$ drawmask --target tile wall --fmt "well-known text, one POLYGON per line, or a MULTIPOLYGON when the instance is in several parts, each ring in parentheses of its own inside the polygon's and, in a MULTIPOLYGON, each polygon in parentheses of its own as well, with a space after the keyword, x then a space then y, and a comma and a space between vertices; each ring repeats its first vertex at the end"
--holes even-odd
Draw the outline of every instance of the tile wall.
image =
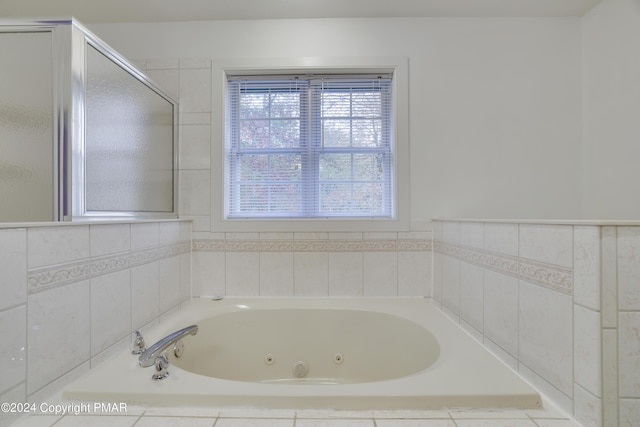
MULTIPOLYGON (((131 332, 155 325, 161 316, 177 308, 190 297, 191 273, 191 223, 187 221, 162 221, 158 222, 32 226, 25 228, 0 228, 0 341, 4 343, 0 350, 0 402, 41 401, 51 393, 98 364, 115 351, 131 344, 131 332)), ((0 416, 0 425, 6 425, 12 420, 3 412, 0 416)))
POLYGON ((315 297, 322 296, 386 297, 399 296, 431 296, 431 232, 413 232, 409 233, 194 233, 193 244, 193 279, 194 295, 217 295, 286 297, 291 296, 315 297))
POLYGON ((179 163, 179 210, 181 218, 193 220, 193 231, 209 231, 211 227, 211 172, 211 132, 212 92, 211 59, 141 59, 133 62, 141 69, 157 84, 169 94, 180 100, 179 113, 179 138, 180 142, 179 163))
POLYGON ((640 425, 640 250, 640 227, 618 226, 608 226, 601 229, 601 269, 602 285, 601 306, 602 316, 603 408, 604 425, 636 426, 640 425))
POLYGON ((585 426, 640 426, 640 296, 640 237, 640 227, 449 221, 435 221, 434 226, 434 298, 448 314, 509 365, 559 404, 585 426))

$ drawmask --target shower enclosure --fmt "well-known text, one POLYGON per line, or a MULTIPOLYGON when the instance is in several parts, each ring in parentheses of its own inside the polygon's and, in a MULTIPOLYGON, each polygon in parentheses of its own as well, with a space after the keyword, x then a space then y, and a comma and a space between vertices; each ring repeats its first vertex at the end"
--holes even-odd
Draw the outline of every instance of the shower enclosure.
POLYGON ((155 85, 129 62, 73 19, 44 21, 0 21, 0 192, 0 222, 65 221, 104 218, 177 218, 177 102, 155 85))

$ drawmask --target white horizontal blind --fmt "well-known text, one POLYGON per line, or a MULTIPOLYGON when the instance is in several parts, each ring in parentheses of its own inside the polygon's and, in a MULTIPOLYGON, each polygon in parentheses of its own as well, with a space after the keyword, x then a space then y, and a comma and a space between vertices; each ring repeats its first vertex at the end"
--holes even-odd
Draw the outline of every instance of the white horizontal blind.
POLYGON ((294 76, 232 77, 228 79, 226 162, 226 218, 282 217, 393 217, 393 165, 391 76, 374 74, 353 76, 294 76))

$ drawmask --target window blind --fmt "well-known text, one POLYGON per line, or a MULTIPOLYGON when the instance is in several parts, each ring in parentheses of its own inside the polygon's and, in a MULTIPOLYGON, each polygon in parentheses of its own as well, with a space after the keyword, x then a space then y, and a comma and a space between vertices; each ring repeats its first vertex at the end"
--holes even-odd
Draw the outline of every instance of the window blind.
POLYGON ((358 75, 230 76, 227 83, 226 114, 225 202, 227 218, 320 217, 392 217, 394 208, 393 197, 392 85, 390 75, 358 75))

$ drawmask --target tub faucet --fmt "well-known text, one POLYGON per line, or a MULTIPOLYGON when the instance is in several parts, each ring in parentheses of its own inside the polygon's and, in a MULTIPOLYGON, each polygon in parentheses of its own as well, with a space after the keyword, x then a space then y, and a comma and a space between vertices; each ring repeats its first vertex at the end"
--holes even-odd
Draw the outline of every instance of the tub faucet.
POLYGON ((166 358, 163 354, 167 348, 178 343, 183 338, 188 335, 195 335, 198 330, 198 325, 192 325, 172 333, 157 342, 142 352, 142 353, 139 357, 139 365, 142 367, 156 366, 156 374, 153 375, 153 379, 162 379, 169 375, 167 371, 169 364, 166 358))
POLYGON ((142 335, 139 331, 135 331, 135 337, 132 348, 132 354, 134 355, 138 355, 142 353, 146 350, 146 345, 144 339, 142 335))

